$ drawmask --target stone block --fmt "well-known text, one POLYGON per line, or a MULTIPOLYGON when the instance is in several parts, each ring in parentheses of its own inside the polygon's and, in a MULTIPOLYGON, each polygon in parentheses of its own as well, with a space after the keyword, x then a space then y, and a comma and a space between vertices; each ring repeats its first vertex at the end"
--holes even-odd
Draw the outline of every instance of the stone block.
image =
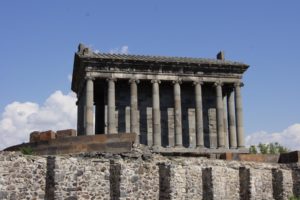
POLYGON ((273 186, 272 179, 273 179, 272 175, 272 171, 269 169, 262 169, 250 168, 249 171, 249 181, 250 185, 249 189, 250 195, 250 200, 263 199, 273 199, 273 186))
POLYGON ((265 162, 274 163, 278 163, 279 157, 279 155, 274 155, 258 154, 240 154, 238 155, 238 159, 239 161, 243 161, 260 162, 265 162))
POLYGON ((76 136, 77 134, 76 130, 72 129, 67 129, 63 130, 58 130, 56 133, 56 138, 61 138, 73 136, 76 136))
POLYGON ((31 132, 30 135, 30 143, 34 142, 38 142, 40 137, 39 133, 41 132, 35 131, 33 132, 31 132))
POLYGON ((238 188, 239 182, 239 170, 231 168, 225 167, 218 167, 216 166, 212 168, 212 177, 213 175, 212 183, 213 187, 214 199, 225 199, 236 200, 240 199, 239 190, 239 186, 238 188))
POLYGON ((291 152, 285 153, 280 154, 279 161, 279 163, 295 163, 300 162, 300 151, 295 151, 291 152))
POLYGON ((233 160, 233 153, 229 152, 225 152, 227 153, 224 153, 220 155, 220 159, 229 160, 233 160))
POLYGON ((51 130, 47 130, 49 131, 40 132, 39 135, 39 141, 48 141, 54 139, 55 139, 56 135, 56 133, 51 130))
MULTIPOLYGON (((154 163, 143 163, 139 161, 132 161, 128 162, 120 163, 119 172, 115 173, 119 179, 118 178, 119 183, 118 185, 114 183, 113 185, 119 188, 110 188, 116 190, 114 196, 117 196, 119 193, 119 197, 113 199, 127 200, 128 199, 145 199, 154 200, 159 199, 159 177, 158 166, 154 163)), ((117 167, 117 171, 119 167, 115 165, 112 167, 117 167)))

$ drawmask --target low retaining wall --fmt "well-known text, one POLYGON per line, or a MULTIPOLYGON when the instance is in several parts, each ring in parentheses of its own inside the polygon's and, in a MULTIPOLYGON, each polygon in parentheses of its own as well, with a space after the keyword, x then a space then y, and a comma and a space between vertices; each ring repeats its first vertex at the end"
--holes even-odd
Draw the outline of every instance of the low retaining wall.
POLYGON ((132 153, 116 154, 84 154, 73 156, 27 156, 14 152, 0 152, 0 199, 67 199, 71 200, 80 199, 119 199, 123 200, 132 199, 206 199, 225 200, 244 199, 288 199, 291 195, 300 196, 300 167, 299 163, 289 164, 279 164, 213 160, 198 157, 164 156, 157 154, 143 153, 142 149, 134 149, 132 153))
MULTIPOLYGON (((41 140, 34 142, 25 143, 18 145, 12 146, 3 150, 6 151, 19 151, 23 148, 30 148, 34 154, 39 155, 49 155, 70 154, 74 154, 84 152, 101 152, 106 153, 108 152, 113 153, 117 153, 130 152, 134 141, 137 134, 131 133, 125 133, 123 134, 107 134, 82 136, 78 136, 72 137, 73 136, 63 137, 58 137, 54 139, 45 140, 41 140)), ((43 136, 43 133, 46 133, 46 135, 52 134, 54 132, 48 131, 47 132, 42 132, 39 137, 43 136)))

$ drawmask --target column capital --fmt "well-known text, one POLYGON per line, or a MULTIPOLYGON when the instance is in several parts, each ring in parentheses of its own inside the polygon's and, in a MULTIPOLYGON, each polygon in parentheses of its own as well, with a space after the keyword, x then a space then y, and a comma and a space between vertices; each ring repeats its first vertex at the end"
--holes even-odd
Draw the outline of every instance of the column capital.
POLYGON ((133 83, 134 82, 138 84, 139 82, 140 84, 140 80, 135 78, 131 78, 130 80, 129 78, 129 83, 133 83))
POLYGON ((172 83, 174 84, 179 83, 177 84, 182 84, 182 79, 178 78, 177 80, 173 80, 172 83))
POLYGON ((225 84, 223 82, 219 81, 215 82, 214 85, 215 87, 219 86, 223 86, 225 84))
POLYGON ((95 80, 95 77, 91 76, 92 75, 87 75, 86 77, 85 75, 85 80, 95 80))
POLYGON ((244 83, 242 82, 235 82, 234 85, 234 87, 243 87, 244 85, 244 83))
POLYGON ((106 78, 107 83, 109 81, 111 81, 116 82, 117 80, 117 79, 113 77, 108 77, 110 78, 106 78))
POLYGON ((201 80, 197 80, 199 81, 193 81, 193 85, 199 85, 197 84, 202 85, 205 83, 201 80))
POLYGON ((157 79, 153 79, 152 78, 151 83, 156 83, 160 84, 161 82, 161 81, 157 79))

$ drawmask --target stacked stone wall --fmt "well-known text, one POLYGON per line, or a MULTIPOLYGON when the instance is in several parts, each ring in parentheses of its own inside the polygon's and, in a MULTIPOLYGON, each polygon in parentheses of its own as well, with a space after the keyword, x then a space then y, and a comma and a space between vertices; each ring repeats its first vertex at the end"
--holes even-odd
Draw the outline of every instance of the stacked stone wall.
POLYGON ((59 156, 54 159, 54 164, 55 168, 49 170, 53 170, 54 178, 54 199, 106 199, 110 199, 110 165, 109 160, 105 159, 92 159, 73 157, 59 157, 59 156))
POLYGON ((216 200, 253 199, 268 199, 283 200, 293 196, 299 196, 300 172, 300 164, 275 164, 214 160, 204 158, 175 156, 169 157, 154 154, 148 155, 132 153, 115 155, 109 154, 86 154, 70 156, 51 156, 45 157, 27 156, 12 152, 0 152, 0 199, 98 199, 119 199, 123 200, 132 199, 164 199, 168 200, 175 199, 212 199, 216 200))
POLYGON ((46 159, 42 157, 24 156, 18 153, 10 152, 0 152, 0 199, 9 199, 13 200, 18 199, 44 199, 45 193, 46 176, 47 168, 46 163, 46 159))

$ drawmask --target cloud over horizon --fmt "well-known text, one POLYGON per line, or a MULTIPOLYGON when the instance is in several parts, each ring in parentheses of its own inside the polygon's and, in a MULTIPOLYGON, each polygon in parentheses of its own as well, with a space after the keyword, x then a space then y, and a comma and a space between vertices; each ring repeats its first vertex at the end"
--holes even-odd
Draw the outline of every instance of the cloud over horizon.
POLYGON ((129 52, 129 47, 127 45, 123 45, 123 46, 112 49, 109 51, 111 54, 128 54, 129 52))
MULTIPOLYGON (((18 102, 16 101, 9 104, 5 107, 4 111, 1 115, 0 122, 0 150, 7 147, 29 141, 29 134, 34 131, 56 130, 72 128, 76 129, 77 112, 76 101, 76 95, 71 92, 67 94, 63 94, 61 90, 57 90, 48 97, 42 105, 32 102, 18 102)), ((259 143, 266 143, 277 142, 286 147, 292 150, 300 150, 300 123, 296 123, 281 131, 275 132, 258 131, 248 135, 245 138, 247 146, 256 145, 259 143)))
POLYGON ((72 128, 76 128, 77 111, 75 101, 76 103, 76 98, 75 94, 71 92, 67 94, 64 94, 59 90, 51 94, 45 101, 42 105, 36 103, 30 102, 25 102, 21 103, 16 101, 7 105, 4 110, 0 119, 0 150, 7 147, 29 141, 29 134, 34 131, 52 130, 56 130, 72 128))
POLYGON ((251 145, 256 145, 260 143, 272 143, 277 142, 282 145, 290 149, 291 150, 300 150, 300 123, 296 123, 279 132, 275 132, 269 133, 265 131, 259 131, 246 136, 246 145, 250 146, 251 145))

